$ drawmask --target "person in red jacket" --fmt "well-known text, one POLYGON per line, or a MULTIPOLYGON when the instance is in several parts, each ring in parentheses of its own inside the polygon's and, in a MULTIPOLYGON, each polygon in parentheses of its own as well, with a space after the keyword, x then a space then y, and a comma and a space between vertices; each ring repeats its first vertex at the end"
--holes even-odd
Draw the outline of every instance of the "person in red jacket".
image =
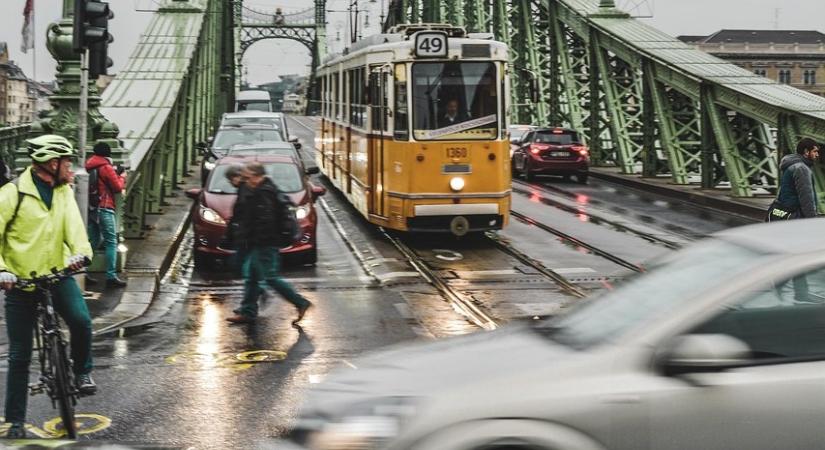
POLYGON ((97 189, 90 185, 89 191, 90 195, 89 202, 88 227, 89 239, 93 248, 97 249, 103 241, 106 261, 106 287, 126 287, 126 282, 117 276, 116 265, 118 244, 115 205, 115 195, 124 191, 126 177, 122 167, 115 168, 112 163, 110 146, 104 142, 98 142, 93 148, 94 155, 87 160, 85 167, 90 176, 90 182, 97 178, 97 189), (96 171, 96 175, 92 171, 96 171))

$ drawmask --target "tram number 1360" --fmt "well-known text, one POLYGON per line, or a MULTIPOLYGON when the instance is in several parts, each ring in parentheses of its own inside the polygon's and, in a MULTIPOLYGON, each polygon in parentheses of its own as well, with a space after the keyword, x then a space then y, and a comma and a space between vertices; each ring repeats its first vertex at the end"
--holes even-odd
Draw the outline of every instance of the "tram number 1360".
POLYGON ((452 147, 447 149, 447 158, 457 159, 466 158, 468 157, 468 149, 461 147, 452 147))
POLYGON ((415 37, 415 52, 417 57, 447 57, 447 38, 446 33, 436 32, 418 32, 415 37))

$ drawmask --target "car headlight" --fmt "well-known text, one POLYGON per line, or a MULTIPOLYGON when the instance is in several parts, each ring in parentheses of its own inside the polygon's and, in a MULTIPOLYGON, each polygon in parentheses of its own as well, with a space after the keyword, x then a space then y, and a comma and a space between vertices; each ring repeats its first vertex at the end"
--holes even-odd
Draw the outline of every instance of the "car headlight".
POLYGON ((215 211, 212 209, 207 207, 201 206, 200 211, 200 215, 202 219, 208 222, 222 225, 226 223, 224 219, 215 211))
POLYGON ((205 161, 204 163, 204 167, 205 169, 210 171, 214 169, 216 164, 212 161, 205 161))
POLYGON ((295 215, 298 220, 302 220, 308 217, 310 210, 308 206, 306 205, 302 205, 293 209, 295 215))
POLYGON ((450 181, 450 187, 453 191, 457 192, 462 191, 465 185, 465 181, 463 178, 459 177, 453 177, 450 181))
POLYGON ((313 450, 376 450, 385 447, 387 443, 397 436, 407 417, 414 415, 415 407, 405 398, 383 398, 373 402, 350 408, 347 416, 333 421, 327 421, 320 425, 307 436, 306 446, 313 450))

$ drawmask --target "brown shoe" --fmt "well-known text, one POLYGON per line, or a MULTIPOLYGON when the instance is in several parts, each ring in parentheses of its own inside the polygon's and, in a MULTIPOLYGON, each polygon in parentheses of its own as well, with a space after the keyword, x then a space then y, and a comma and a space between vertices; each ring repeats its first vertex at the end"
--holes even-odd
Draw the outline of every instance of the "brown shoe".
POLYGON ((302 320, 306 313, 309 308, 313 305, 311 302, 307 301, 307 303, 305 306, 297 308, 298 310, 298 316, 292 323, 292 324, 296 324, 300 322, 302 320))
POLYGON ((253 323, 255 322, 255 318, 247 316, 240 314, 238 314, 238 315, 227 318, 226 320, 234 324, 238 324, 253 323))

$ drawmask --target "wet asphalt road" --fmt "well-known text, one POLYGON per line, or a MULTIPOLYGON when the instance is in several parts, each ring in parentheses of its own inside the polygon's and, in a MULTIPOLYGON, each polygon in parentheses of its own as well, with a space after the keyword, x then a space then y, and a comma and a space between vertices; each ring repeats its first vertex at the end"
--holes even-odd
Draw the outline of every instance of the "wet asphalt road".
MULTIPOLYGON (((357 370, 358 355, 390 345, 478 331, 409 267, 380 233, 357 216, 334 191, 325 197, 326 209, 319 207, 319 263, 313 267, 288 267, 284 275, 315 304, 299 329, 289 325, 295 314, 291 305, 270 294, 263 304, 259 321, 253 325, 229 325, 225 320, 241 300, 242 282, 226 270, 201 271, 191 268, 191 236, 184 242, 177 262, 149 313, 122 333, 98 338, 95 342, 96 380, 102 390, 96 396, 82 399, 78 411, 86 439, 148 443, 185 448, 256 448, 284 432, 298 409, 304 390, 321 380, 331 370, 357 370), (394 265, 388 282, 379 286, 375 272, 384 264, 394 265)), ((674 207, 666 201, 595 180, 586 187, 551 179, 538 181, 552 192, 521 184, 514 185, 513 208, 610 253, 638 264, 672 249, 642 236, 648 234, 683 245, 698 237, 737 223, 737 218, 682 206, 674 207)), ((504 322, 554 314, 576 300, 545 277, 506 254, 484 236, 460 240, 427 236, 404 236, 406 243, 453 286, 504 322)), ((511 225, 498 236, 591 293, 609 289, 612 281, 628 275, 630 270, 522 220, 511 219, 511 225)), ((30 431, 43 437, 53 436, 56 428, 48 422, 58 415, 43 396, 33 397, 29 406, 30 431)), ((290 125, 307 147, 312 147, 314 119, 303 118, 290 125)))

